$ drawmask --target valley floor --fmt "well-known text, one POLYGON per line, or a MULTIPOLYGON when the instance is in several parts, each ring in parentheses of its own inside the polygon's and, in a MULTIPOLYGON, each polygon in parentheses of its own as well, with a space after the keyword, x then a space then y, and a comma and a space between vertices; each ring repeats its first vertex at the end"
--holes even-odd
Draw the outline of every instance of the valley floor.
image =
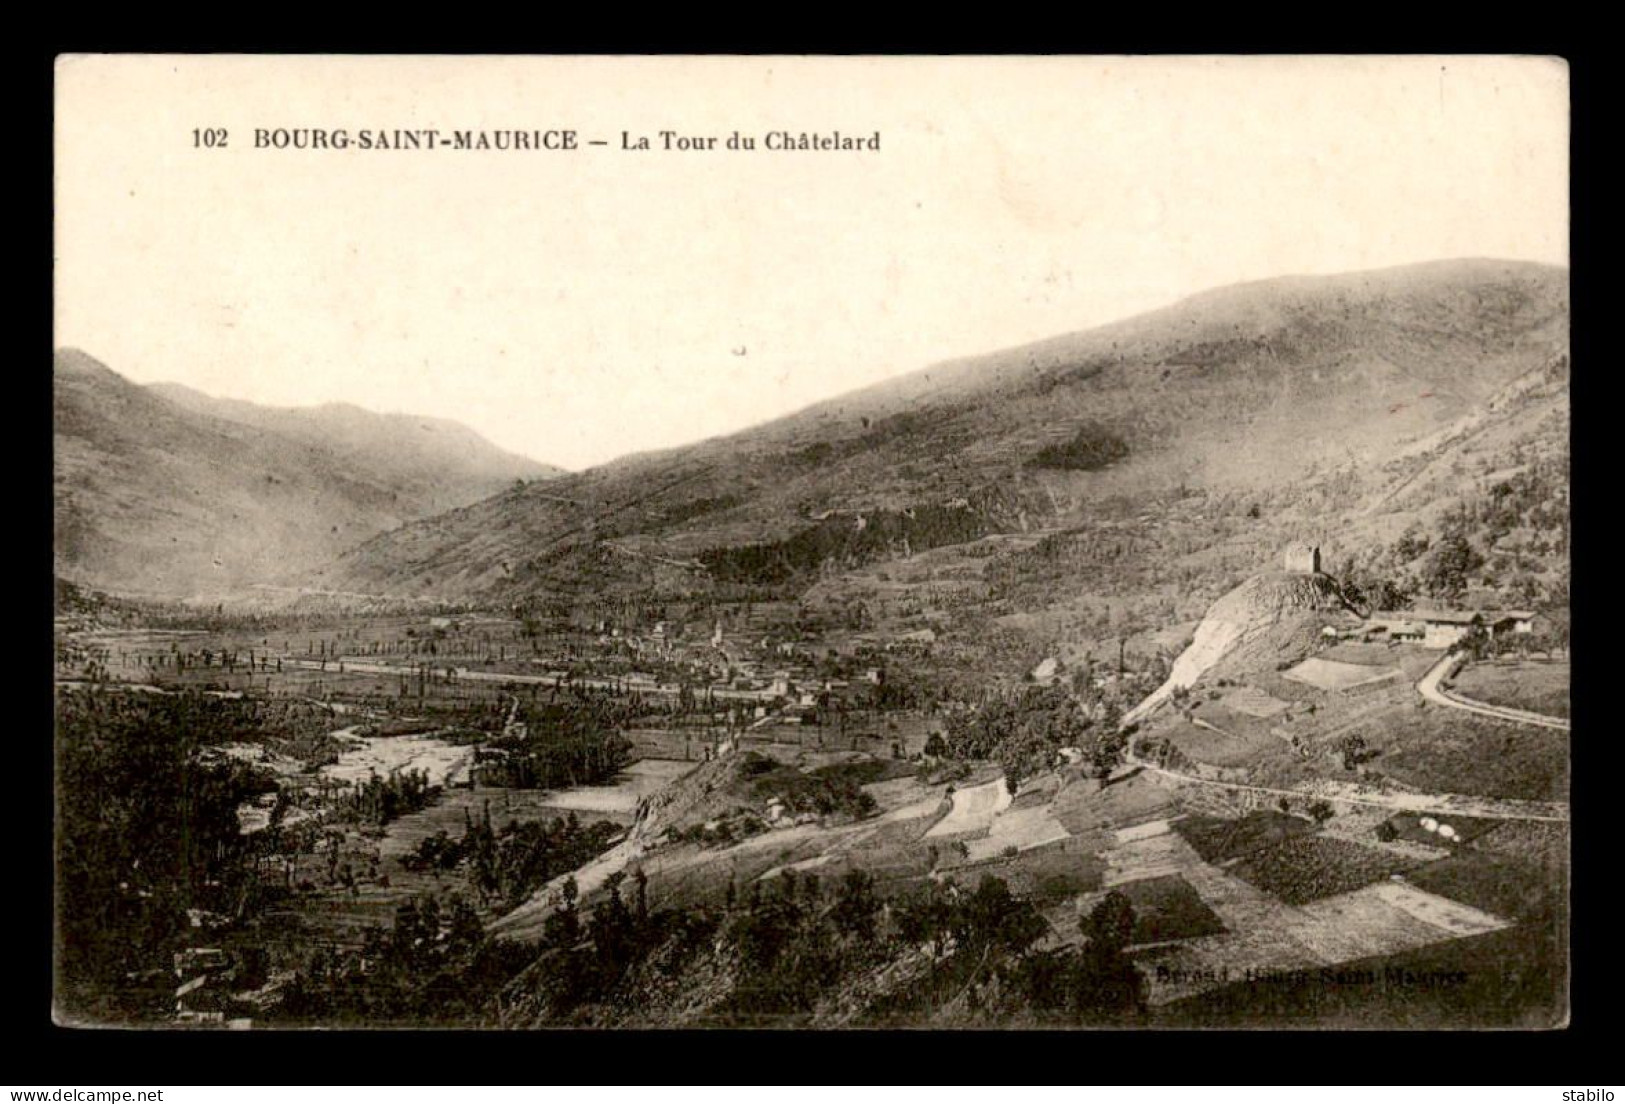
MULTIPOLYGON (((745 689, 714 708, 765 705, 748 723, 648 718, 632 729, 633 761, 613 778, 589 785, 528 790, 479 781, 481 750, 513 727, 520 694, 624 693, 628 679, 573 670, 487 672, 449 661, 434 681, 410 664, 357 657, 323 641, 319 660, 264 639, 245 677, 181 671, 126 685, 131 697, 172 696, 187 684, 239 703, 278 692, 328 711, 331 720, 302 744, 228 743, 221 754, 270 769, 303 794, 312 784, 295 753, 334 756, 314 771, 321 793, 420 768, 444 793, 375 830, 327 822, 309 801, 281 819, 291 829, 306 821, 338 839, 272 866, 272 880, 306 887, 251 928, 209 937, 226 948, 281 947, 294 967, 311 945, 360 948, 375 930, 426 898, 472 893, 471 869, 414 866, 425 846, 480 825, 537 825, 571 816, 600 825, 595 849, 516 899, 470 895, 487 937, 540 955, 561 907, 594 913, 627 877, 638 877, 650 909, 682 913, 802 880, 833 885, 855 871, 872 880, 883 920, 934 887, 962 896, 993 877, 1043 917, 1035 955, 1086 950, 1089 917, 1113 894, 1132 906, 1133 931, 1123 952, 1140 979, 1152 1023, 1270 1023, 1288 1015, 1360 1027, 1438 1021, 1547 1027, 1561 1021, 1568 836, 1566 776, 1549 768, 1567 722, 1544 724, 1508 706, 1468 706, 1439 686, 1457 662, 1424 651, 1341 644, 1285 671, 1237 677, 1150 717, 1123 751, 1127 761, 1103 782, 1077 757, 1010 784, 994 762, 949 762, 923 752, 940 725, 919 710, 813 726, 783 694, 745 689), (438 694, 443 705, 507 716, 482 734, 422 721, 438 694), (1436 777, 1468 778, 1477 792, 1450 792, 1425 785, 1436 777), (1453 747, 1457 739, 1503 750, 1490 758, 1453 747), (1338 760, 1350 734, 1365 734, 1354 759, 1338 760), (1471 756, 1474 770, 1451 774, 1449 755, 1471 756)), ((807 1013, 811 1024, 854 1026, 917 1014, 943 1026, 978 1022, 961 1001, 932 1013, 883 1012, 942 967, 932 952, 890 938, 895 957, 807 1013)), ((687 1027, 719 1013, 672 996, 633 1012, 600 1012, 613 1023, 687 1027)), ((1516 701, 1517 670, 1504 666, 1456 676, 1478 692, 1516 701)), ((653 679, 646 699, 671 710, 688 690, 653 679)), ((156 654, 198 639, 132 636, 156 654)), ((272 801, 245 818, 245 831, 264 831, 272 801)))

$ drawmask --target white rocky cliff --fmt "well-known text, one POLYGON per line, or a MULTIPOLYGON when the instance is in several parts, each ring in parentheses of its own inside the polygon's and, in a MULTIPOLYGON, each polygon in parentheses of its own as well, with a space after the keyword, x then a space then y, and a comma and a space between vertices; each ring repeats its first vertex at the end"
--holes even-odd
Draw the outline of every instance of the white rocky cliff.
POLYGON ((1174 663, 1169 679, 1121 719, 1125 727, 1147 718, 1180 688, 1189 688, 1227 656, 1243 646, 1271 635, 1286 621, 1298 615, 1350 608, 1335 580, 1319 571, 1319 549, 1295 544, 1285 552, 1287 570, 1255 575, 1215 602, 1198 627, 1191 643, 1174 663))

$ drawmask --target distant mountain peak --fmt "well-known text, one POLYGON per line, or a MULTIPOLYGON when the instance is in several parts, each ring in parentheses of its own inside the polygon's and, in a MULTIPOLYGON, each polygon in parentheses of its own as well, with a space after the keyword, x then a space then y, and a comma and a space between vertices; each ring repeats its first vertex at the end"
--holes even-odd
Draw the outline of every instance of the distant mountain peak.
POLYGON ((185 596, 195 591, 296 579, 353 543, 412 520, 467 505, 511 488, 516 481, 552 477, 560 470, 504 451, 455 421, 407 414, 380 414, 346 402, 299 408, 277 408, 215 397, 181 383, 136 385, 82 350, 64 348, 55 353, 56 494, 57 568, 61 576, 111 590, 185 596))
POLYGON ((58 377, 84 377, 100 379, 110 382, 116 381, 134 386, 103 363, 84 351, 73 347, 66 347, 56 350, 53 360, 54 375, 58 377))

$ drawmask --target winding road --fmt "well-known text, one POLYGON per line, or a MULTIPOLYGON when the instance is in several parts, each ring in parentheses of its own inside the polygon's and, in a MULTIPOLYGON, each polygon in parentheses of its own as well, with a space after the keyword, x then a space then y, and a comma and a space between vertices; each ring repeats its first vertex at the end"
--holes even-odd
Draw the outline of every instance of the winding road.
MULTIPOLYGON (((1201 785, 1237 792, 1246 792, 1300 799, 1317 799, 1393 809, 1398 811, 1565 824, 1571 819, 1567 802, 1545 802, 1444 793, 1385 793, 1352 783, 1325 780, 1303 789, 1275 788, 1206 778, 1171 770, 1135 756, 1131 737, 1124 749, 1124 763, 1183 784, 1201 785)), ((1500 719, 1569 731, 1570 724, 1565 720, 1458 698, 1441 689, 1440 682, 1464 657, 1449 653, 1423 676, 1415 688, 1428 700, 1444 706, 1500 719)))
POLYGON ((1329 780, 1318 783, 1312 788, 1276 788, 1204 778, 1167 769, 1137 758, 1130 748, 1125 750, 1125 763, 1181 783, 1206 786, 1237 792, 1247 792, 1305 800, 1315 799, 1385 808, 1403 812, 1424 813, 1491 819, 1568 823, 1570 819, 1567 803, 1544 802, 1443 793, 1386 793, 1353 784, 1329 780))
POLYGON ((1437 704, 1498 719, 1567 731, 1572 728, 1568 720, 1482 702, 1461 697, 1445 690, 1440 684, 1467 658, 1460 654, 1447 654, 1440 662, 1430 669, 1416 685, 1417 690, 1428 700, 1437 704))

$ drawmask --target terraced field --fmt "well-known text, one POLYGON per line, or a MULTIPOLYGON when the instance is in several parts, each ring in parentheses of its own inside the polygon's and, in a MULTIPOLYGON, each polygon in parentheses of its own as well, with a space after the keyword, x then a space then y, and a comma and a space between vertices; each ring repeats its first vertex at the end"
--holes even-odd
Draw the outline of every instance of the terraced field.
POLYGON ((1297 836, 1246 856, 1231 869, 1236 876, 1290 904, 1301 905, 1363 887, 1414 865, 1391 853, 1344 840, 1319 836, 1297 836))
POLYGON ((1371 683, 1400 678, 1403 674, 1398 666, 1376 667, 1362 664, 1341 662, 1312 656, 1284 673, 1286 678, 1306 683, 1326 691, 1337 691, 1346 690, 1371 683))

